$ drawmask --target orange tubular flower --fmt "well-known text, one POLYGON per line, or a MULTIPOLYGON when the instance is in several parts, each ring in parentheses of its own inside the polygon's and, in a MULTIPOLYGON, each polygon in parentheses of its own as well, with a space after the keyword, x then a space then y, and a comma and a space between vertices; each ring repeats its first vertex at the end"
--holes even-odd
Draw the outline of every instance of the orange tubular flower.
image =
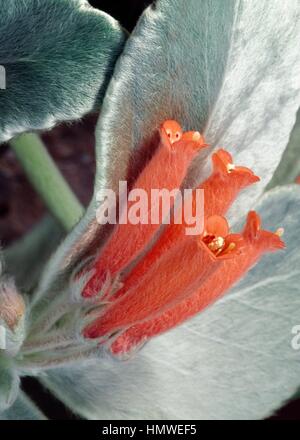
POLYGON ((143 344, 150 338, 160 334, 170 329, 197 314, 220 297, 242 277, 265 253, 274 251, 284 248, 284 244, 280 238, 284 230, 279 229, 274 233, 262 230, 260 227, 260 217, 253 211, 248 214, 247 222, 243 232, 244 246, 243 252, 236 256, 235 258, 223 260, 219 265, 215 266, 215 270, 188 296, 182 301, 155 318, 135 325, 130 328, 113 342, 110 348, 112 353, 116 355, 122 355, 127 354, 143 344))
MULTIPOLYGON (((260 180, 249 168, 234 165, 232 157, 227 151, 221 149, 212 155, 213 170, 211 176, 201 184, 198 188, 204 190, 204 195, 205 217, 207 218, 213 215, 224 215, 241 190, 250 185, 260 180)), ((130 273, 126 279, 122 280, 124 285, 121 289, 116 292, 114 296, 110 297, 110 300, 122 296, 132 286, 134 286, 156 261, 162 255, 179 240, 185 237, 185 226, 184 221, 180 224, 171 224, 167 226, 156 244, 130 273)), ((196 202, 194 197, 193 202, 196 202)))
MULTIPOLYGON (((98 293, 108 273, 113 280, 118 280, 122 270, 137 257, 154 236, 160 226, 156 224, 118 224, 95 264, 95 273, 86 285, 82 293, 84 297, 95 296, 94 302, 103 306, 89 313, 83 333, 85 338, 98 339, 101 344, 106 344, 113 355, 120 356, 129 354, 149 339, 166 331, 190 318, 218 299, 254 265, 264 254, 285 247, 280 238, 283 230, 279 229, 274 233, 261 230, 259 217, 254 211, 249 213, 246 225, 242 234, 230 234, 227 221, 223 216, 242 189, 258 181, 258 177, 248 168, 234 165, 231 155, 221 148, 212 155, 212 174, 197 188, 203 190, 205 210, 204 215, 204 230, 199 236, 187 235, 184 215, 179 223, 167 225, 154 245, 127 275, 122 274, 122 287, 114 291, 114 287, 103 291, 100 298, 98 293)), ((149 195, 152 188, 173 190, 180 187, 190 163, 199 149, 206 145, 199 132, 183 132, 175 121, 166 121, 162 126, 160 132, 160 145, 152 159, 136 181, 135 188, 143 188, 149 195)), ((195 190, 192 195, 192 205, 195 212, 197 195, 195 190)))
MULTIPOLYGON (((188 167, 199 151, 206 146, 203 138, 199 132, 189 132, 183 133, 180 125, 173 121, 165 121, 160 130, 160 142, 158 147, 152 158, 138 177, 133 187, 144 190, 150 199, 151 189, 166 189, 170 191, 180 188, 182 182, 187 172, 188 167)), ((94 266, 95 274, 88 282, 83 291, 83 297, 89 297, 98 295, 107 277, 114 279, 139 253, 151 239, 161 225, 152 223, 132 225, 129 221, 125 224, 118 224, 115 228, 109 240, 105 246, 94 266)), ((128 211, 132 205, 132 202, 128 202, 128 211)))
POLYGON ((249 168, 241 166, 236 166, 233 162, 233 157, 222 148, 212 155, 213 170, 212 175, 199 187, 204 189, 205 201, 205 213, 207 217, 214 214, 220 215, 224 215, 236 198, 239 192, 248 186, 259 181, 259 177, 254 174, 249 168))
POLYGON ((106 309, 103 314, 96 321, 86 328, 84 333, 86 337, 91 338, 108 337, 112 334, 162 313, 170 307, 185 299, 186 294, 192 288, 205 280, 219 263, 225 259, 231 258, 240 253, 243 246, 243 240, 240 234, 229 234, 229 228, 225 218, 218 216, 210 216, 205 225, 205 233, 201 236, 188 236, 178 242, 164 254, 157 261, 137 285, 133 287, 123 296, 106 309))

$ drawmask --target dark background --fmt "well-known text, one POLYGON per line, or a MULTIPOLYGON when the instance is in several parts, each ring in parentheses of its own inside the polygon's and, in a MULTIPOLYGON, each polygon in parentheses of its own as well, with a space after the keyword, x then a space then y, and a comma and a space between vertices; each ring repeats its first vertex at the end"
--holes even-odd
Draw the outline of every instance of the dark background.
MULTIPOLYGON (((81 122, 71 125, 62 125, 45 134, 43 138, 59 167, 82 202, 87 205, 92 192, 95 162, 94 153, 94 138, 93 133, 97 115, 90 115, 81 122)), ((43 215, 46 211, 40 199, 31 188, 8 146, 2 146, 0 152, 0 233, 2 245, 8 245, 28 231, 43 215)), ((134 28, 139 16, 151 0, 90 0, 91 5, 107 12, 120 21, 125 28, 130 31, 134 28)), ((22 387, 40 407, 48 418, 56 420, 77 419, 62 403, 54 398, 34 378, 25 378, 22 382, 22 387)), ((281 420, 300 420, 300 400, 295 400, 282 408, 272 419, 281 420)))

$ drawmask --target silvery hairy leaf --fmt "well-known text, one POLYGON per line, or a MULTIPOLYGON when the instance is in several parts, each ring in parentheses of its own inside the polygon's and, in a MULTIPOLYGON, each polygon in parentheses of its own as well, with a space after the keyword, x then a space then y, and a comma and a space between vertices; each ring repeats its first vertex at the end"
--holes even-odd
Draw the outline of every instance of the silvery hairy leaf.
POLYGON ((0 413, 0 420, 46 420, 46 417, 44 415, 26 395, 24 392, 20 392, 17 399, 11 407, 2 413, 0 413))
POLYGON ((108 15, 92 8, 86 0, 1 0, 0 33, 0 143, 24 131, 50 128, 60 121, 77 119, 99 106, 116 59, 124 43, 124 33, 116 21, 108 15))

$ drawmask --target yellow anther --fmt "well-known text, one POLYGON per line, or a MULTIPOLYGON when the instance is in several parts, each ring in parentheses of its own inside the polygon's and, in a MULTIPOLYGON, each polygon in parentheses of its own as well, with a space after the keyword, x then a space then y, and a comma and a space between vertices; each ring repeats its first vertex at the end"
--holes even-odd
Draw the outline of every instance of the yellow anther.
POLYGON ((201 135, 200 132, 196 131, 193 133, 193 138, 192 136, 193 141, 199 141, 201 139, 201 135))
POLYGON ((284 228, 281 227, 277 229, 275 233, 278 237, 279 237, 283 236, 284 232, 284 228))
POLYGON ((222 252, 222 255, 225 254, 229 253, 235 249, 236 245, 235 243, 231 242, 227 247, 226 249, 221 248, 217 251, 216 256, 219 256, 222 252))
POLYGON ((223 237, 215 237, 208 245, 208 247, 211 251, 216 252, 222 249, 225 243, 225 241, 223 237))
POLYGON ((236 245, 235 243, 231 242, 226 249, 226 252, 230 252, 235 249, 236 245))
POLYGON ((227 169, 228 173, 232 172, 235 168, 235 165, 233 163, 229 163, 228 165, 227 163, 227 169))

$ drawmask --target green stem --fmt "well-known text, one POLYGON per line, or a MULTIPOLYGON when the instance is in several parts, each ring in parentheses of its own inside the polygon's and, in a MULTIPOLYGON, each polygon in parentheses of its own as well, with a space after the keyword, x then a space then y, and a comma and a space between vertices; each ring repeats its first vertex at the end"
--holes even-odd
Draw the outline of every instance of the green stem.
POLYGON ((84 211, 82 206, 58 169, 55 163, 48 153, 46 148, 39 136, 29 132, 11 140, 10 143, 28 178, 35 189, 39 193, 49 210, 58 220, 66 230, 70 230, 81 218, 84 211))

